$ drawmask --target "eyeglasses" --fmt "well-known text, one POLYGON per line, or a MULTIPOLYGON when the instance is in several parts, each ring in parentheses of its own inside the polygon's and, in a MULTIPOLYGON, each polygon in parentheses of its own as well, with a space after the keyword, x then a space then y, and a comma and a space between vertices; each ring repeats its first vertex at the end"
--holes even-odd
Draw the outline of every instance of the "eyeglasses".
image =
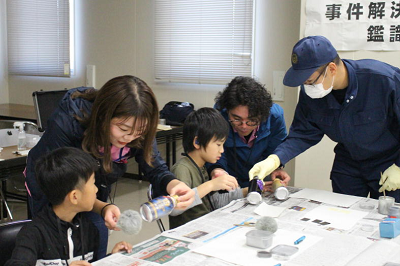
POLYGON ((247 126, 248 126, 252 127, 257 126, 259 125, 259 121, 255 120, 249 120, 245 122, 241 121, 243 120, 233 119, 235 120, 229 120, 229 122, 237 126, 239 126, 243 125, 244 122, 247 126))
POLYGON ((329 63, 328 64, 327 63, 321 72, 318 76, 310 85, 315 85, 315 84, 319 79, 323 73, 325 73, 326 68, 328 67, 329 63))

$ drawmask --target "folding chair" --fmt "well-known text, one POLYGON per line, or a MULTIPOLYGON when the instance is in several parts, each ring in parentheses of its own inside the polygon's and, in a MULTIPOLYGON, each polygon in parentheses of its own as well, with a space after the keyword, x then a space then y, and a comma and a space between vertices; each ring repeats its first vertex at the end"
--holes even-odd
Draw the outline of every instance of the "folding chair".
MULTIPOLYGON (((149 184, 149 185, 148 189, 147 194, 149 201, 153 199, 153 195, 152 184, 149 184)), ((163 224, 161 219, 157 219, 159 220, 156 220, 158 226, 161 232, 164 232, 165 230, 165 228, 163 224)))
POLYGON ((58 106, 59 103, 64 96, 67 91, 65 88, 65 90, 45 91, 36 91, 32 94, 37 120, 38 130, 41 132, 45 131, 47 125, 47 121, 58 106))
MULTIPOLYGON (((2 181, 4 181, 7 179, 5 178, 0 178, 0 181, 3 183, 1 187, 0 188, 0 198, 1 208, 3 208, 4 207, 8 214, 8 216, 11 221, 13 220, 13 216, 7 201, 5 195, 5 193, 3 193, 4 188, 2 186, 6 183, 2 181)), ((4 211, 2 210, 0 214, 0 218, 2 219, 3 213, 4 211)), ((2 265, 1 263, 0 265, 2 265)))
POLYGON ((17 235, 23 226, 32 221, 30 220, 21 220, 23 221, 18 221, 1 224, 0 225, 0 251, 1 249, 0 256, 0 265, 4 265, 8 259, 9 260, 11 258, 12 252, 15 247, 15 246, 17 235))

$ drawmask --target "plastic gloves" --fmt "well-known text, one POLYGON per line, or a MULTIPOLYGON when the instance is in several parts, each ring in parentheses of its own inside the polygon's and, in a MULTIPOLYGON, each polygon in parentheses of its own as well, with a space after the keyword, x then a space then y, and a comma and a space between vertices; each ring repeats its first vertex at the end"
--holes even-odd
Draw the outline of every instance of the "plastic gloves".
POLYGON ((268 175, 278 168, 280 165, 280 160, 277 155, 273 154, 269 156, 264 160, 254 165, 249 172, 249 180, 251 180, 256 176, 257 176, 262 180, 268 175))
POLYGON ((378 192, 382 192, 385 190, 389 191, 393 191, 399 189, 400 189, 400 168, 396 165, 394 164, 391 166, 386 170, 384 172, 381 177, 379 184, 381 185, 381 187, 378 192))

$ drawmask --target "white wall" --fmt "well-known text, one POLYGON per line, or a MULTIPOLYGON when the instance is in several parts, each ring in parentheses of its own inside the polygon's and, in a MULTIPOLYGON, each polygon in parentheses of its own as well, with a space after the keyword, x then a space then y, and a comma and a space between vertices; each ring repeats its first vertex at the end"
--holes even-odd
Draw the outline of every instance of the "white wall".
MULTIPOLYGON (((223 89, 224 85, 172 84, 158 83, 154 82, 153 63, 153 0, 120 0, 116 1, 102 0, 90 0, 80 1, 75 2, 76 48, 76 75, 70 78, 58 78, 9 76, 9 102, 14 103, 27 104, 32 105, 31 92, 42 89, 47 90, 70 88, 84 85, 86 65, 96 65, 96 87, 100 88, 107 80, 118 75, 129 74, 135 75, 146 81, 156 94, 161 109, 166 102, 173 100, 192 102, 196 108, 207 106, 213 106, 216 93, 223 89)), ((290 56, 292 47, 298 38, 300 15, 300 0, 255 0, 256 12, 254 74, 268 89, 272 88, 272 71, 276 70, 285 71, 290 67, 290 56)), ((285 102, 277 102, 285 109, 285 117, 287 124, 291 123, 297 98, 297 91, 292 88, 285 88, 285 102)), ((289 163, 286 170, 293 176, 294 163, 289 163)))
MULTIPOLYGON (((334 157, 333 149, 336 144, 325 136, 324 139, 318 144, 296 158, 295 172, 296 174, 295 186, 323 189, 331 191, 331 184, 329 179, 334 157)), ((367 58, 379 60, 386 62, 395 66, 400 67, 400 51, 387 52, 367 51, 362 51, 342 52, 338 51, 341 58, 350 59, 363 59, 367 58)), ((305 22, 305 6, 306 0, 301 0, 301 13, 300 38, 304 38, 305 22)))
MULTIPOLYGON (((259 79, 261 83, 266 84, 267 89, 271 90, 273 86, 273 71, 285 71, 292 65, 290 60, 293 45, 298 39, 298 23, 300 20, 300 2, 297 0, 287 0, 283 1, 279 0, 257 0, 256 5, 255 47, 254 52, 254 75, 259 79)), ((285 120, 288 130, 293 118, 294 112, 297 101, 297 89, 284 86, 284 101, 275 102, 284 109, 285 120)), ((285 166, 285 170, 289 173, 293 180, 295 179, 295 174, 294 170, 295 160, 293 160, 285 166)), ((283 80, 278 81, 282 84, 283 80)), ((290 184, 293 185, 293 181, 290 184)))
POLYGON ((6 27, 6 0, 0 0, 0 103, 8 103, 9 101, 8 88, 8 75, 7 66, 7 41, 6 34, 7 36, 6 27))

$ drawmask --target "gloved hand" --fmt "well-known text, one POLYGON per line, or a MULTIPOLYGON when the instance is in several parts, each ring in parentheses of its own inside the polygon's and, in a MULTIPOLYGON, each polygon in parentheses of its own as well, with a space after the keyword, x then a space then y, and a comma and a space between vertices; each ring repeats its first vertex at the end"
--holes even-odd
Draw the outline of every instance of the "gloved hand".
POLYGON ((251 180, 256 176, 257 176, 262 180, 280 166, 280 160, 277 155, 273 154, 269 156, 264 160, 254 165, 249 172, 249 180, 251 180))
POLYGON ((383 192, 384 190, 389 191, 393 191, 399 189, 400 189, 400 168, 396 165, 394 164, 387 169, 386 169, 382 175, 380 180, 379 185, 382 185, 380 189, 379 188, 379 192, 383 192))

